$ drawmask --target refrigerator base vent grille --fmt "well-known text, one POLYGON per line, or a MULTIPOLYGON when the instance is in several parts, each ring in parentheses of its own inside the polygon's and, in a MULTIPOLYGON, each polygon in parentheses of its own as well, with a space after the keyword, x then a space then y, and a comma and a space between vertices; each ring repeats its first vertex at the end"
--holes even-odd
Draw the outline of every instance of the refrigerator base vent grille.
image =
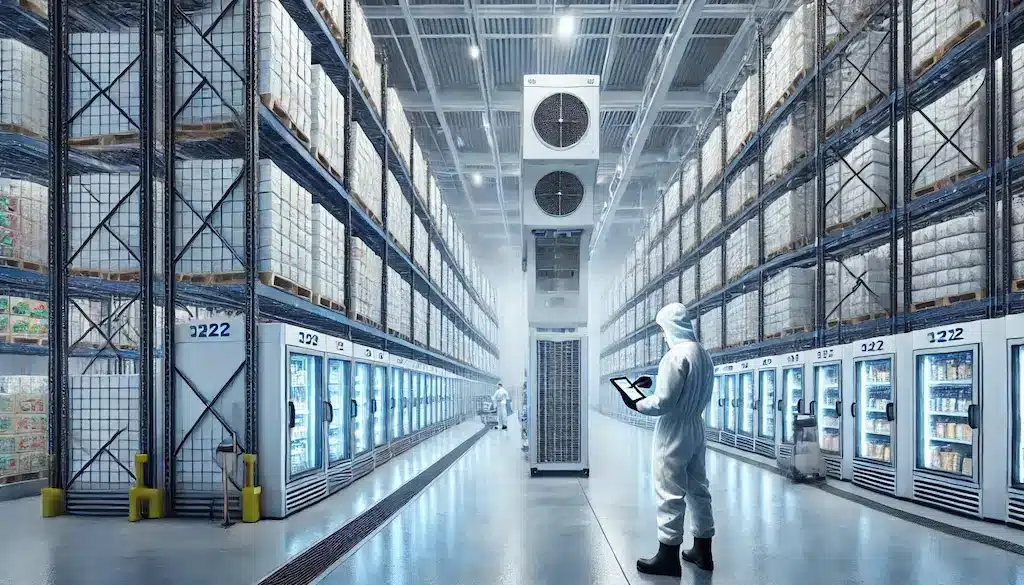
POLYGON ((269 576, 260 581, 258 585, 295 585, 312 583, 335 563, 375 532, 462 456, 489 430, 485 427, 419 474, 336 531, 301 553, 269 576))
POLYGON ((721 433, 717 430, 713 429, 709 429, 705 428, 705 435, 707 440, 716 442, 720 442, 721 433))
POLYGON ((329 491, 332 493, 349 485, 353 480, 353 476, 350 462, 344 462, 340 464, 328 469, 328 477, 329 491))
POLYGON ((884 468, 860 462, 855 460, 853 468, 853 476, 852 480, 855 485, 886 494, 895 495, 895 474, 893 468, 884 468))
POLYGON ((373 452, 374 467, 378 467, 389 461, 393 457, 389 446, 386 445, 381 447, 377 447, 373 452))
POLYGON ((776 458, 775 446, 774 442, 769 442, 757 440, 756 445, 756 453, 769 458, 776 458))
POLYGON ((737 448, 751 452, 755 451, 755 446, 754 441, 751 437, 747 437, 742 435, 737 435, 735 439, 735 444, 737 448))
POLYGON ((396 456, 401 454, 409 450, 413 445, 411 438, 407 436, 400 439, 396 441, 391 444, 391 452, 396 456))
POLYGON ((778 451, 778 458, 783 459, 792 459, 794 452, 794 445, 790 444, 780 444, 778 451))
POLYGON ((318 502, 328 496, 329 492, 326 477, 320 474, 299 480, 285 487, 285 513, 288 515, 318 502))
POLYGON ((932 506, 971 516, 981 516, 980 499, 980 494, 977 488, 959 487, 932 480, 915 475, 913 483, 913 489, 914 499, 932 506))
POLYGON ((735 442, 736 436, 733 432, 727 431, 722 431, 720 437, 719 441, 724 444, 730 446, 735 446, 735 442))
POLYGON ((1024 526, 1024 493, 1011 491, 1009 495, 1008 510, 1008 523, 1014 524, 1018 526, 1024 526))
POLYGON ((352 481, 360 479, 373 471, 374 467, 372 454, 363 454, 360 458, 353 461, 351 465, 352 481))
POLYGON ((840 459, 829 457, 825 457, 826 468, 828 476, 842 480, 842 463, 840 459))
POLYGON ((66 510, 69 515, 112 516, 128 516, 128 498, 127 489, 122 493, 92 492, 77 492, 72 490, 66 491, 66 510))

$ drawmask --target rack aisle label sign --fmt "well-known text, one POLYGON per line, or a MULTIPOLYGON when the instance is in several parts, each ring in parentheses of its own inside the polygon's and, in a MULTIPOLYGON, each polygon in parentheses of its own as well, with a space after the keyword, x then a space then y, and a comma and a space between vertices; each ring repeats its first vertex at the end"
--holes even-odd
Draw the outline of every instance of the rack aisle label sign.
POLYGON ((195 320, 177 325, 176 338, 190 342, 221 342, 241 340, 244 333, 244 322, 240 319, 209 319, 205 320, 195 320))
POLYGON ((377 349, 356 343, 352 343, 352 357, 360 361, 363 361, 384 364, 388 363, 389 353, 381 349, 377 349))
POLYGON ((973 321, 972 322, 949 325, 914 332, 914 348, 921 348, 940 347, 962 345, 976 344, 981 342, 981 321, 973 321))
POLYGON ((855 354, 860 355, 865 355, 887 353, 893 353, 895 349, 894 341, 892 336, 884 336, 876 338, 862 340, 853 344, 855 354))
POLYGON ((324 336, 324 343, 325 351, 351 358, 352 356, 352 343, 348 340, 331 336, 324 336))
POLYGON ((285 344, 287 345, 315 349, 322 349, 326 346, 327 336, 319 332, 307 329, 287 325, 285 328, 285 344))

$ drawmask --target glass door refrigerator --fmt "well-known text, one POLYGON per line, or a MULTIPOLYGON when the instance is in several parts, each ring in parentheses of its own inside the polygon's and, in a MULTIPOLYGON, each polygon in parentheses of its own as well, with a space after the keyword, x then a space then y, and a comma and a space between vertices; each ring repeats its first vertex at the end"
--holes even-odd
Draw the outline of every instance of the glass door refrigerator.
POLYGON ((405 359, 392 356, 389 373, 388 398, 389 433, 392 443, 404 437, 403 414, 402 408, 403 402, 403 384, 405 369, 405 359))
POLYGON ((706 434, 707 439, 715 441, 719 441, 722 422, 723 400, 721 394, 721 376, 715 375, 713 379, 713 393, 705 414, 706 434))
POLYGON ((289 350, 288 355, 288 391, 287 414, 289 457, 287 481, 291 481, 319 470, 322 464, 321 437, 322 430, 321 423, 321 377, 322 357, 289 350))
POLYGON ((421 370, 422 365, 418 364, 417 371, 412 373, 412 426, 413 432, 419 432, 423 427, 423 374, 421 370))
MULTIPOLYGON (((738 426, 737 416, 738 408, 738 383, 736 374, 729 373, 722 376, 723 410, 724 427, 721 439, 723 443, 733 446, 735 445, 735 438, 738 426)), ((728 369, 733 369, 730 365, 728 369)))
POLYGON ((358 361, 353 363, 350 406, 352 447, 352 458, 357 459, 370 452, 372 444, 371 440, 372 424, 371 416, 372 412, 371 392, 372 364, 358 361))
POLYGON ((963 513, 980 515, 979 457, 980 453, 979 436, 979 345, 965 346, 915 351, 916 411, 916 459, 914 473, 914 497, 937 506, 959 510, 963 513))
POLYGON ((738 432, 736 440, 737 447, 753 452, 755 451, 754 433, 756 424, 755 413, 757 397, 755 393, 754 371, 743 371, 736 375, 739 384, 737 412, 738 416, 738 432))
MULTIPOLYGON (((895 495, 895 468, 894 463, 896 448, 894 429, 895 413, 894 356, 889 354, 854 359, 855 402, 851 407, 855 424, 855 455, 853 471, 853 482, 867 488, 895 495)), ((866 342, 858 345, 867 347, 866 342)))
POLYGON ((372 367, 372 394, 373 430, 373 444, 374 448, 388 445, 388 415, 387 370, 385 364, 375 363, 372 367))
POLYGON ((403 438, 414 432, 413 421, 414 412, 413 389, 413 382, 415 374, 412 369, 416 364, 409 363, 402 373, 402 382, 401 405, 403 438))
MULTIPOLYGON (((776 397, 777 371, 774 367, 769 369, 762 369, 758 370, 757 427, 757 438, 755 448, 758 453, 767 457, 776 458, 776 453, 775 445, 776 441, 775 431, 776 421, 776 397)), ((771 363, 771 358, 766 358, 766 362, 771 363)))
MULTIPOLYGON (((841 364, 837 363, 813 364, 814 380, 814 392, 810 411, 816 418, 818 429, 819 445, 825 460, 828 473, 837 478, 842 478, 842 421, 841 417, 842 399, 841 364)), ((818 350, 818 354, 836 351, 833 349, 818 350)))
MULTIPOLYGON (((1018 525, 1024 525, 1024 338, 1018 338, 1010 341, 1009 347, 1010 357, 1009 367, 1010 373, 1009 389, 1011 394, 1011 418, 1010 422, 1012 443, 1008 513, 1008 521, 1018 525)), ((1024 316, 1016 315, 1007 319, 1007 331, 1016 333, 1024 330, 1024 316), (1022 322, 1020 327, 1014 323, 1018 318, 1022 322), (1012 330, 1011 323, 1015 326, 1012 330)))
POLYGON ((349 380, 351 363, 348 357, 328 354, 326 364, 326 396, 327 446, 328 464, 332 466, 339 463, 350 456, 349 444, 348 423, 350 417, 346 416, 349 392, 349 380))
MULTIPOLYGON (((782 415, 782 430, 781 443, 787 447, 787 451, 791 451, 795 439, 794 427, 796 415, 803 412, 804 400, 805 370, 800 354, 792 354, 786 358, 786 364, 782 369, 782 397, 779 403, 779 410, 782 415)), ((787 457, 792 453, 786 453, 787 457)))

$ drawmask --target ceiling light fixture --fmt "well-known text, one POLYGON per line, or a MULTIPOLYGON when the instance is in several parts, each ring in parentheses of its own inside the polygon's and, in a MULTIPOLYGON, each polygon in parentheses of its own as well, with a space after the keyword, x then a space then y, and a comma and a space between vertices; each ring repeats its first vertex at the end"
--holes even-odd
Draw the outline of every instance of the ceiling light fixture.
POLYGON ((480 48, 476 45, 471 45, 469 50, 469 54, 472 60, 477 60, 480 56, 480 48))
POLYGON ((572 14, 563 14, 559 19, 557 26, 557 33, 560 38, 567 39, 573 36, 575 29, 575 20, 572 14))
POLYGON ((483 180, 482 175, 478 172, 472 173, 471 179, 474 186, 478 186, 482 185, 483 180))

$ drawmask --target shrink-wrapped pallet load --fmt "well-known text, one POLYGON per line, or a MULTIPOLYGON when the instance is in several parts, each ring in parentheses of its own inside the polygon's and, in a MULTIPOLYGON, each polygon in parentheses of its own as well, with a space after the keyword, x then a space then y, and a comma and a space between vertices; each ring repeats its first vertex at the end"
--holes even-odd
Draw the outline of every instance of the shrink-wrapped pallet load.
POLYGON ((429 324, 428 344, 431 349, 440 350, 441 338, 441 312, 439 307, 432 303, 429 306, 429 324))
MULTIPOLYGON (((854 254, 828 262, 826 266, 826 322, 830 327, 838 322, 855 323, 886 316, 890 309, 890 257, 888 244, 858 254, 854 254)), ((903 259, 899 255, 897 265, 897 279, 901 273, 903 259)), ((902 304, 902 285, 898 289, 898 306, 902 304)))
POLYGON ((686 207, 696 198, 699 187, 698 182, 698 167, 696 158, 691 158, 683 163, 680 182, 680 207, 686 207))
POLYGON ((827 167, 825 173, 826 231, 834 231, 843 227, 847 227, 865 218, 890 208, 890 147, 888 141, 868 135, 847 154, 827 167))
POLYGON ((427 231, 420 217, 417 215, 413 217, 413 260, 425 273, 428 267, 429 249, 430 244, 427 231))
POLYGON ((764 178, 765 184, 771 184, 784 177, 802 160, 808 156, 814 146, 813 125, 813 119, 806 104, 797 104, 790 111, 786 118, 773 132, 765 149, 764 162, 764 178))
POLYGON ((405 167, 409 169, 412 149, 412 133, 410 125, 397 90, 389 87, 387 91, 386 116, 386 126, 398 152, 397 152, 405 167))
POLYGON ((722 308, 718 306, 702 313, 699 318, 699 340, 706 350, 715 350, 723 347, 722 332, 722 308))
POLYGON ((798 7, 778 28, 765 60, 765 87, 764 96, 766 112, 769 115, 780 106, 790 91, 814 66, 816 20, 814 3, 808 3, 798 7))
POLYGON ((678 213, 680 208, 680 180, 675 180, 667 187, 664 196, 664 218, 666 222, 672 222, 678 213))
POLYGON ((339 179, 344 177, 345 149, 345 137, 343 130, 346 113, 346 107, 343 95, 320 65, 313 65, 311 71, 311 110, 312 114, 311 129, 311 150, 315 158, 339 179))
POLYGON ((711 130, 701 148, 701 187, 702 191, 706 189, 716 181, 720 177, 722 170, 722 128, 719 124, 711 130))
POLYGON ((662 288, 662 295, 664 303, 667 304, 675 302, 679 302, 680 298, 679 289, 680 284, 679 282, 680 276, 675 276, 665 282, 662 288))
POLYGON ((313 271, 312 291, 315 296, 314 302, 329 308, 342 309, 345 302, 345 226, 326 209, 315 203, 312 207, 312 263, 313 271))
POLYGON ((382 85, 382 70, 376 58, 376 50, 368 24, 361 7, 360 3, 355 0, 347 0, 350 12, 351 30, 351 36, 347 39, 350 49, 350 60, 376 111, 381 113, 382 85))
POLYGON ((406 194, 399 184, 393 172, 388 171, 387 207, 388 211, 387 218, 387 231, 407 254, 411 249, 412 229, 412 209, 406 194))
POLYGON ((758 265, 759 260, 758 253, 759 249, 758 218, 755 216, 745 222, 729 234, 726 241, 726 278, 728 282, 734 280, 758 265))
POLYGON ((429 270, 429 276, 431 280, 436 286, 440 288, 442 284, 443 272, 442 267, 440 250, 434 242, 431 242, 429 246, 429 270))
POLYGON ((910 0, 911 40, 911 65, 914 77, 918 77, 933 66, 937 60, 941 59, 952 47, 984 27, 985 11, 985 4, 979 0, 910 0))
POLYGON ((691 265, 680 274, 680 302, 685 305, 689 305, 696 301, 697 297, 696 265, 691 265))
POLYGON ((649 240, 658 234, 661 230, 663 223, 663 217, 662 215, 664 206, 662 201, 657 201, 651 208, 647 218, 647 225, 646 227, 649 240))
POLYGON ((420 345, 427 346, 427 326, 428 306, 426 298, 418 291, 413 291, 413 312, 412 316, 413 326, 413 340, 420 345))
POLYGON ((47 55, 12 39, 0 39, 0 125, 13 127, 26 134, 38 137, 48 136, 49 112, 49 75, 48 71, 49 63, 47 55))
POLYGON ((884 24, 879 30, 870 29, 861 33, 846 47, 842 58, 836 60, 826 73, 826 128, 829 133, 846 127, 865 112, 875 103, 889 94, 890 58, 888 24, 884 24))
POLYGON ((383 263, 379 255, 360 239, 353 237, 351 254, 353 282, 351 283, 352 289, 352 314, 378 326, 382 325, 382 293, 384 273, 383 268, 383 263))
POLYGON ((417 140, 414 137, 413 144, 412 164, 413 182, 415 189, 415 193, 421 205, 428 201, 429 171, 427 160, 417 140))
POLYGON ((362 127, 357 124, 352 124, 353 146, 352 167, 349 187, 350 193, 373 217, 378 224, 382 224, 382 204, 383 170, 381 158, 372 142, 367 136, 362 127))
POLYGON ((927 195, 948 185, 974 174, 987 164, 985 98, 983 85, 985 72, 980 71, 969 78, 931 104, 914 113, 911 119, 913 183, 911 187, 912 197, 927 195))
POLYGON ((911 238, 912 277, 911 292, 914 309, 928 308, 962 300, 975 300, 983 297, 986 289, 987 243, 985 214, 983 210, 958 215, 948 220, 915 229, 911 238))
POLYGON ((663 253, 660 241, 659 244, 654 246, 647 252, 646 261, 648 282, 654 281, 657 277, 661 275, 664 267, 663 264, 663 253))
MULTIPOLYGON (((49 189, 44 185, 25 180, 0 177, 0 258, 23 262, 22 266, 39 271, 48 264, 49 234, 48 210, 49 189)), ((71 213, 72 225, 86 223, 86 220, 78 221, 83 207, 72 205, 71 213)), ((103 216, 90 216, 87 221, 93 222, 88 232, 99 223, 103 216)), ((82 242, 84 238, 80 232, 73 232, 72 242, 82 242)), ((101 261, 103 254, 95 258, 90 258, 89 262, 101 261)), ((80 190, 72 189, 71 193, 81 196, 80 190)), ((162 242, 155 240, 155 244, 162 250, 162 242)), ((109 238, 109 234, 105 236, 98 234, 94 238, 109 238)), ((163 185, 154 183, 154 192, 163 185)), ((123 222, 113 222, 118 229, 123 222)), ((163 219, 162 209, 156 217, 163 219)), ((95 202, 89 202, 89 208, 95 207, 95 202)), ((108 202, 105 206, 108 210, 113 204, 108 202)), ((162 234, 162 223, 159 229, 158 234, 162 234)), ((133 232, 129 230, 129 237, 133 232)), ((119 194, 125 195, 127 191, 119 194)))
POLYGON ((812 329, 814 323, 815 273, 814 268, 804 268, 790 267, 783 270, 767 279, 764 284, 763 297, 765 322, 764 327, 764 335, 769 338, 812 329))
POLYGON ((680 249, 684 255, 695 248, 697 243, 696 226, 696 217, 697 211, 696 206, 690 206, 682 213, 680 224, 680 249))
POLYGON ((662 242, 664 267, 667 270, 676 265, 680 257, 680 248, 679 227, 678 223, 674 223, 668 230, 662 242))
POLYGON ((726 217, 730 218, 736 215, 756 199, 758 195, 758 185, 759 169, 758 164, 754 162, 743 169, 733 178, 726 191, 726 217))
POLYGON ((707 252, 701 257, 699 265, 699 292, 702 297, 720 288, 723 284, 722 248, 719 246, 707 252))
MULTIPOLYGON (((176 22, 175 45, 180 57, 175 69, 176 93, 180 110, 175 121, 180 126, 208 126, 214 124, 238 124, 246 99, 244 78, 235 72, 245 72, 244 19, 244 4, 229 0, 212 0, 211 4, 176 22)), ((286 115, 296 131, 309 138, 311 126, 311 44, 278 0, 259 0, 260 23, 258 93, 278 113, 286 115)))
POLYGON ((726 346, 731 347, 751 343, 757 341, 758 325, 758 309, 759 291, 755 289, 735 297, 727 302, 725 314, 726 324, 726 346))
POLYGON ((785 193, 766 207, 764 213, 764 243, 765 257, 770 258, 801 247, 811 242, 814 237, 814 185, 812 181, 785 193))
POLYGON ((758 77, 755 73, 748 76, 736 93, 726 117, 726 137, 727 159, 731 161, 736 157, 757 131, 759 124, 758 112, 760 95, 758 77))
POLYGON ((1011 277, 1013 281, 1012 290, 1016 292, 1024 292, 1024 194, 1018 193, 1013 196, 1011 208, 1011 277))
POLYGON ((707 238, 715 232, 722 225, 722 196, 721 191, 717 190, 706 197, 700 204, 700 232, 702 240, 707 238))

